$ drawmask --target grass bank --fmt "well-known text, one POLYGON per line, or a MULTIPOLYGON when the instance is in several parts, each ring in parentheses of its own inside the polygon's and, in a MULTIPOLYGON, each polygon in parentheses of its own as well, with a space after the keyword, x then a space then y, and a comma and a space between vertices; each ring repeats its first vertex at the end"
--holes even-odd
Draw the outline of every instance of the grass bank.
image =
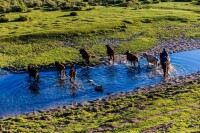
MULTIPOLYGON (((41 65, 49 65, 55 61, 68 62, 83 62, 79 54, 78 49, 84 47, 94 56, 106 56, 105 44, 112 44, 116 51, 116 54, 124 53, 126 50, 130 50, 134 53, 150 49, 154 46, 158 44, 158 40, 162 39, 177 38, 181 35, 183 35, 189 38, 200 38, 200 27, 199 23, 200 19, 199 10, 199 6, 193 4, 188 2, 169 2, 165 3, 142 5, 142 9, 136 9, 129 7, 113 7, 95 6, 92 10, 76 11, 79 16, 70 16, 70 11, 55 11, 35 10, 31 9, 31 12, 25 13, 6 13, 6 17, 10 20, 8 22, 0 24, 0 67, 2 68, 10 66, 21 68, 19 67, 25 68, 28 64, 41 65), (20 16, 28 16, 29 20, 20 22, 16 21, 20 16)), ((96 63, 100 62, 95 58, 91 62, 96 63)))
POLYGON ((150 90, 139 93, 133 93, 128 95, 124 95, 116 97, 113 97, 102 100, 90 102, 86 104, 79 104, 75 106, 58 108, 31 114, 7 118, 8 119, 0 119, 0 131, 3 132, 147 132, 145 131, 154 132, 163 132, 165 131, 174 133, 175 132, 196 132, 200 131, 200 118, 199 120, 200 114, 200 81, 197 77, 197 80, 193 81, 188 81, 184 79, 184 84, 174 85, 166 85, 164 88, 163 86, 157 89, 150 90))

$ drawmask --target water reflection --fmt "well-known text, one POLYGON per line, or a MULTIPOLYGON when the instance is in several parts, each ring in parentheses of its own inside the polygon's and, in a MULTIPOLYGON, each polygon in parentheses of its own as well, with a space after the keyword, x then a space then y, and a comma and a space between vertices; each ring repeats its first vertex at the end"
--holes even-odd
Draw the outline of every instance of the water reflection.
POLYGON ((58 78, 57 83, 56 81, 57 87, 64 88, 66 87, 66 84, 64 79, 60 78, 58 78))
POLYGON ((129 77, 137 77, 137 75, 139 75, 141 71, 141 69, 140 68, 136 68, 128 66, 125 68, 125 69, 127 76, 127 77, 131 78, 129 77))
POLYGON ((91 69, 88 67, 87 67, 80 69, 80 73, 79 71, 80 75, 81 73, 82 79, 91 79, 91 75, 90 72, 91 74, 91 69))
POLYGON ((78 89, 77 88, 76 84, 74 83, 72 84, 70 84, 70 94, 75 95, 78 89))
POLYGON ((117 67, 114 65, 110 66, 105 68, 105 72, 104 72, 109 80, 115 79, 114 78, 118 75, 116 73, 118 72, 117 67))
POLYGON ((35 95, 39 95, 39 84, 38 83, 34 81, 35 82, 31 82, 29 85, 29 90, 35 95))

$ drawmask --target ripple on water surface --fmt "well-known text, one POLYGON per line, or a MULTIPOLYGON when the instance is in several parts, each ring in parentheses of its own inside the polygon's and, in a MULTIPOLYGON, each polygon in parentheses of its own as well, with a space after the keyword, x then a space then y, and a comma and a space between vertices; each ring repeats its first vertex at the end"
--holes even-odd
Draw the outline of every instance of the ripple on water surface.
MULTIPOLYGON (((130 64, 127 65, 123 63, 111 65, 112 66, 105 66, 89 67, 77 69, 77 77, 76 86, 71 86, 69 81, 69 77, 64 77, 63 79, 59 79, 56 72, 40 72, 40 80, 38 84, 28 79, 28 73, 20 74, 0 74, 0 117, 14 115, 27 112, 58 106, 66 104, 71 104, 77 102, 92 100, 102 97, 106 96, 107 93, 113 93, 132 90, 137 87, 155 84, 161 82, 162 82, 162 70, 148 67, 145 59, 140 60, 141 65, 141 69, 131 67, 130 64), (93 85, 87 80, 92 80, 95 84, 104 86, 104 92, 96 92, 93 85)), ((170 77, 182 76, 196 72, 200 70, 200 50, 191 51, 176 53, 170 55, 171 60, 171 64, 170 77)), ((66 69, 67 73, 70 71, 66 69)))

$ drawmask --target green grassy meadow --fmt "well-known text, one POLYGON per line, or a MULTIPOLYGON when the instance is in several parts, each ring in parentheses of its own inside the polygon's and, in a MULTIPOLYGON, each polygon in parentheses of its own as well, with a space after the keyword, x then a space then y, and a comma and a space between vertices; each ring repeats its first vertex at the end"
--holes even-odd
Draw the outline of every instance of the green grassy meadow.
MULTIPOLYGON (((94 56, 106 56, 106 52, 103 40, 121 40, 119 44, 113 46, 118 54, 124 53, 128 49, 135 53, 149 49, 158 44, 158 40, 161 39, 177 38, 181 35, 184 35, 189 38, 200 38, 200 30, 199 26, 200 18, 200 11, 199 6, 189 2, 164 2, 157 4, 145 4, 141 5, 142 9, 135 9, 131 7, 124 7, 112 6, 108 7, 102 6, 95 6, 90 10, 76 11, 79 16, 71 16, 69 15, 71 11, 57 11, 35 10, 31 9, 31 12, 25 13, 6 13, 5 15, 10 21, 6 23, 0 23, 0 67, 2 68, 10 66, 17 67, 25 67, 29 64, 40 65, 47 65, 52 63, 55 61, 68 62, 82 62, 82 59, 79 54, 79 48, 85 48, 94 56), (29 21, 18 22, 14 21, 20 16, 24 16, 28 15, 29 21), (139 34, 140 36, 134 38, 132 37, 139 34)), ((91 62, 96 63, 100 62, 94 57, 91 62)))
MULTIPOLYGON (((141 8, 136 9, 133 7, 122 7, 118 5, 108 6, 90 6, 81 11, 76 11, 78 16, 70 16, 70 11, 59 10, 55 11, 42 10, 36 10, 29 8, 32 12, 15 12, 5 13, 5 17, 9 19, 9 22, 0 23, 0 68, 14 67, 17 68, 25 68, 29 63, 36 66, 45 66, 53 63, 57 61, 68 63, 78 63, 83 61, 79 52, 79 48, 86 48, 93 57, 92 62, 93 64, 101 62, 95 57, 106 56, 106 51, 105 46, 107 42, 112 41, 118 43, 112 45, 117 54, 122 54, 129 50, 134 53, 147 50, 159 44, 159 40, 177 39, 182 35, 188 38, 200 39, 200 6, 193 3, 195 2, 162 2, 157 4, 141 4, 141 8), (16 21, 20 16, 26 16, 29 21, 16 21)), ((110 132, 135 133, 145 131, 162 125, 158 132, 169 132, 173 133, 192 132, 200 132, 200 110, 199 106, 200 102, 200 82, 198 81, 186 85, 174 86, 160 88, 155 91, 149 91, 139 94, 132 94, 127 97, 123 96, 116 99, 112 99, 105 102, 94 102, 90 105, 81 107, 81 106, 68 109, 61 108, 53 111, 47 111, 7 118, 5 119, 0 119, 0 132, 6 133, 9 132, 18 132, 22 133, 31 132, 67 132, 88 132, 97 131, 110 132), (171 125, 165 129, 163 124, 171 125)))

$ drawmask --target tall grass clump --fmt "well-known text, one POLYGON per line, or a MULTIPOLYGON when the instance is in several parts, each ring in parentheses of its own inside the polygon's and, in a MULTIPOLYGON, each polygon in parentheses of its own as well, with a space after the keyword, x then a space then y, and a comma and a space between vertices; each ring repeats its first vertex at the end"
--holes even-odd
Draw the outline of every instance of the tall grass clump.
POLYGON ((9 21, 9 19, 8 18, 4 16, 0 16, 0 23, 4 23, 9 21))

